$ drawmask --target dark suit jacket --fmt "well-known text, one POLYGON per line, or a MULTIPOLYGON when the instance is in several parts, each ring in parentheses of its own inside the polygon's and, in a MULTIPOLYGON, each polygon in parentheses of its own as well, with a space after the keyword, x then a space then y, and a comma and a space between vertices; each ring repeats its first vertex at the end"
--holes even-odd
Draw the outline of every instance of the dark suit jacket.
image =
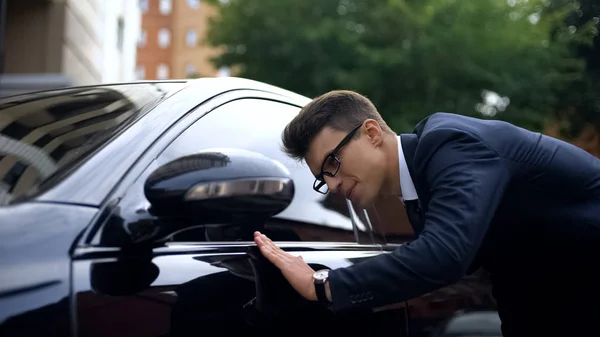
MULTIPOLYGON (((510 286, 527 284, 522 278, 538 278, 529 284, 529 290, 534 289, 539 280, 552 279, 568 262, 564 258, 575 259, 593 270, 598 262, 585 257, 600 246, 600 160, 579 148, 562 141, 523 129, 501 121, 487 121, 453 114, 436 113, 419 123, 412 134, 401 134, 403 148, 425 217, 423 230, 412 243, 400 246, 391 253, 382 255, 349 267, 330 271, 330 281, 334 310, 357 308, 373 308, 414 298, 458 281, 467 273, 482 267, 491 272, 494 283, 510 286)), ((513 290, 506 290, 505 294, 518 293, 513 290)))

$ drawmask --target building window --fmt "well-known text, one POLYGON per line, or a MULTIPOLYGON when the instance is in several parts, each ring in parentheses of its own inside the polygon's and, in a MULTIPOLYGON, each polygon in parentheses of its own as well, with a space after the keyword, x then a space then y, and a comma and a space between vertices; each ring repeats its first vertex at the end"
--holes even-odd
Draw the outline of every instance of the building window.
POLYGON ((172 8, 172 4, 171 0, 159 0, 159 9, 162 15, 167 15, 171 12, 172 8))
POLYGON ((138 65, 136 68, 135 73, 136 79, 139 80, 144 80, 145 78, 145 67, 142 65, 138 65))
POLYGON ((187 0, 188 5, 193 9, 198 9, 200 5, 200 0, 187 0))
POLYGON ((147 31, 144 29, 142 29, 138 38, 138 39, 137 43, 138 47, 142 47, 146 45, 147 39, 147 31))
POLYGON ((167 65, 163 63, 161 64, 159 64, 157 68, 157 79, 161 80, 165 80, 169 78, 169 69, 167 65))
POLYGON ((148 0, 140 0, 139 2, 140 8, 143 13, 146 13, 148 10, 148 0))
POLYGON ((193 47, 197 45, 197 41, 198 37, 197 32, 193 29, 189 29, 186 34, 186 42, 188 46, 193 47))
POLYGON ((158 43, 161 48, 165 48, 169 45, 170 41, 170 32, 168 29, 164 28, 162 29, 160 29, 158 36, 158 43))
POLYGON ((229 77, 230 75, 230 68, 228 67, 221 67, 218 71, 218 77, 229 77))
POLYGON ((187 63, 189 64, 186 64, 185 69, 186 77, 189 78, 197 76, 196 71, 195 65, 187 63))

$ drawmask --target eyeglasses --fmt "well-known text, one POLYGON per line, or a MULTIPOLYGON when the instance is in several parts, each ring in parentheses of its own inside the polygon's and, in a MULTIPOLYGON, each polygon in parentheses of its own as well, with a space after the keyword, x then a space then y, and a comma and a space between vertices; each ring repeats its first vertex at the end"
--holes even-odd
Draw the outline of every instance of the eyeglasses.
POLYGON ((313 189, 318 192, 325 195, 328 191, 328 187, 324 179, 324 176, 334 177, 339 170, 341 163, 338 157, 338 153, 341 149, 344 146, 350 141, 357 131, 362 125, 362 123, 352 129, 337 146, 336 148, 327 155, 322 164, 320 173, 315 180, 313 185, 313 189))

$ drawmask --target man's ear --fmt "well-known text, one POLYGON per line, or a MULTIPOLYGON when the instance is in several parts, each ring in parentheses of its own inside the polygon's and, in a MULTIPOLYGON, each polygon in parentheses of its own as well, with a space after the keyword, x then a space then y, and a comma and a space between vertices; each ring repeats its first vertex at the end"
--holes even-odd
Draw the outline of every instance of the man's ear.
POLYGON ((378 122, 372 119, 368 119, 364 121, 363 126, 364 134, 372 145, 376 147, 380 147, 383 141, 383 131, 380 126, 378 122))

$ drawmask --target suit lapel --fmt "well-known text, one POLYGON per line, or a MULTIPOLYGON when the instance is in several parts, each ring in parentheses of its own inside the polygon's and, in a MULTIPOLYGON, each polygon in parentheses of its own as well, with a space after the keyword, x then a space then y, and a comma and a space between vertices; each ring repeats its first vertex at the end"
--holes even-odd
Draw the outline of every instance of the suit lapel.
POLYGON ((419 193, 419 189, 417 181, 419 180, 414 167, 414 160, 418 139, 416 134, 400 134, 401 144, 408 170, 413 181, 419 200, 406 200, 404 204, 411 225, 416 235, 418 235, 422 232, 424 223, 423 211, 422 211, 420 206, 421 202, 421 194, 419 193))
MULTIPOLYGON (((418 136, 422 133, 425 126, 429 118, 430 117, 426 117, 415 126, 413 133, 407 134, 400 134, 401 142, 403 150, 409 171, 412 178, 414 180, 415 188, 417 188, 417 181, 415 180, 419 180, 415 172, 415 166, 414 159, 416 155, 416 151, 418 144, 418 136)), ((419 190, 417 189, 417 194, 419 195, 419 199, 421 199, 421 195, 419 190)))

